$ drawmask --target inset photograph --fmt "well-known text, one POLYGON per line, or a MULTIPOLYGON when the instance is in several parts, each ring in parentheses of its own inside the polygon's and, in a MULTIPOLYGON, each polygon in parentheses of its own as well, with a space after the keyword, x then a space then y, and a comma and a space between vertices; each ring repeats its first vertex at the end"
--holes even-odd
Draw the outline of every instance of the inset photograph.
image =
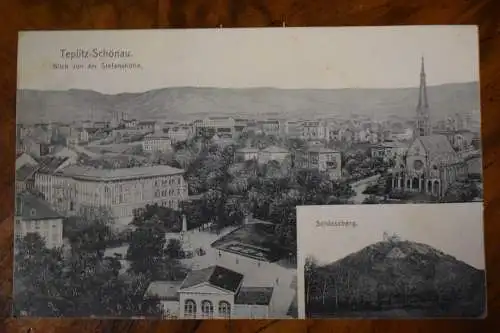
POLYGON ((303 206, 297 207, 299 317, 304 318, 479 318, 486 316, 486 288, 483 225, 483 203, 461 203, 463 204, 367 205, 303 206))

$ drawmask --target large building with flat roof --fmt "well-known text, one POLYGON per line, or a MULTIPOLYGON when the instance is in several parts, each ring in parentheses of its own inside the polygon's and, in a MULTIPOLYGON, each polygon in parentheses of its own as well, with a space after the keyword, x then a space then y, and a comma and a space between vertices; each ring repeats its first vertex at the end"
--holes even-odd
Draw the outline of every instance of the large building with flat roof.
POLYGON ((99 169, 73 165, 62 168, 41 169, 35 180, 35 186, 56 209, 69 215, 76 213, 83 207, 107 207, 115 218, 125 218, 133 216, 134 210, 141 209, 147 204, 155 204, 174 209, 179 209, 179 203, 187 198, 188 194, 187 184, 183 178, 184 170, 162 165, 156 166, 113 169, 99 169))

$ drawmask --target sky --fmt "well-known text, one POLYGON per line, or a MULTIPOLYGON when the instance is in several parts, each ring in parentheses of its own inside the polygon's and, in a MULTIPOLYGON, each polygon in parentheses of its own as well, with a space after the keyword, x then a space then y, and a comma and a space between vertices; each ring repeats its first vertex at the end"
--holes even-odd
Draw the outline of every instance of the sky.
POLYGON ((374 243, 382 241, 384 230, 390 234, 395 233, 405 240, 413 241, 429 245, 457 258, 478 269, 484 269, 483 203, 479 202, 475 203, 440 204, 368 205, 305 206, 297 208, 297 228, 298 238, 299 268, 305 256, 312 255, 321 263, 331 263, 374 243), (358 227, 316 227, 315 221, 334 220, 343 219, 357 221, 358 227))
POLYGON ((128 92, 141 92, 157 88, 188 86, 234 88, 257 87, 268 87, 298 89, 377 88, 418 87, 421 56, 425 57, 428 86, 454 82, 479 81, 477 26, 401 26, 396 27, 298 28, 154 30, 137 30, 20 32, 18 48, 18 88, 48 90, 89 89, 109 94, 128 92), (124 70, 104 70, 100 68, 101 59, 64 61, 61 57, 61 49, 74 50, 78 48, 86 49, 99 48, 122 48, 132 51, 132 58, 114 62, 129 62, 141 64, 141 69, 124 70), (52 70, 53 63, 73 65, 79 63, 86 67, 89 63, 97 64, 97 70, 52 70))

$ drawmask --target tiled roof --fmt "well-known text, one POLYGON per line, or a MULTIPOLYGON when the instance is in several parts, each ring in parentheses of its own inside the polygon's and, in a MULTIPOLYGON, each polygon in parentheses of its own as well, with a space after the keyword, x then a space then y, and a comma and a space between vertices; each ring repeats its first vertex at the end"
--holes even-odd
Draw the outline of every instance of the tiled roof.
POLYGON ((241 287, 240 290, 236 296, 235 301, 236 304, 257 305, 269 305, 272 297, 273 291, 273 287, 241 287))
POLYGON ((49 157, 41 158, 39 162, 40 166, 39 170, 37 170, 41 173, 51 174, 55 172, 63 163, 67 161, 69 157, 55 157, 51 156, 49 157))
POLYGON ((246 153, 254 153, 259 152, 259 149, 258 148, 248 147, 243 147, 245 148, 241 148, 237 150, 237 152, 246 153))
POLYGON ((179 297, 178 292, 182 282, 178 281, 154 281, 150 283, 150 284, 145 294, 145 298, 152 298, 161 300, 166 301, 178 301, 179 297))
POLYGON ((179 289, 184 289, 198 285, 204 283, 208 283, 219 288, 233 292, 237 291, 243 279, 243 275, 239 273, 233 271, 220 266, 211 266, 206 268, 198 270, 194 270, 189 273, 185 279, 179 289))
POLYGON ((162 133, 153 133, 151 134, 147 135, 146 134, 145 139, 170 139, 170 137, 169 136, 162 133))
POLYGON ((16 171, 16 181, 23 181, 27 179, 28 177, 32 176, 39 166, 36 165, 26 164, 22 166, 17 170, 16 171))
POLYGON ((163 165, 158 165, 156 166, 149 166, 128 168, 112 169, 97 169, 88 167, 70 166, 65 168, 60 171, 62 175, 77 179, 99 181, 105 181, 120 180, 142 178, 171 175, 183 174, 185 170, 163 165))
POLYGON ((262 150, 263 152, 276 153, 288 153, 288 151, 287 149, 275 146, 271 146, 262 150))
POLYGON ((418 138, 428 155, 429 159, 436 164, 451 163, 457 162, 458 158, 456 153, 445 135, 431 135, 429 136, 423 136, 418 138))
POLYGON ((220 250, 263 261, 272 262, 276 261, 282 258, 284 249, 278 248, 275 241, 276 237, 274 231, 275 225, 267 222, 261 223, 257 221, 252 221, 221 237, 210 245, 213 247, 220 250))
POLYGON ((321 153, 335 153, 339 151, 333 149, 322 147, 311 147, 307 149, 308 152, 321 153))
POLYGON ((19 217, 26 220, 34 220, 57 219, 62 218, 62 216, 50 207, 48 203, 41 199, 31 194, 25 193, 16 195, 16 208, 15 212, 16 217, 19 217))

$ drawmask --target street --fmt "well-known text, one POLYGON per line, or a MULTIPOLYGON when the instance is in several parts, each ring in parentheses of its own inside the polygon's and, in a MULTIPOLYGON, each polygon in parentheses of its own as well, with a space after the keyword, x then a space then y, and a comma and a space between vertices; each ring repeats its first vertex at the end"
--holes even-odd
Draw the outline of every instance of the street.
POLYGON ((352 183, 351 185, 352 189, 356 192, 355 196, 351 198, 355 204, 359 204, 363 202, 369 195, 363 193, 369 185, 373 185, 380 178, 380 174, 376 174, 378 175, 371 176, 357 181, 352 183))

